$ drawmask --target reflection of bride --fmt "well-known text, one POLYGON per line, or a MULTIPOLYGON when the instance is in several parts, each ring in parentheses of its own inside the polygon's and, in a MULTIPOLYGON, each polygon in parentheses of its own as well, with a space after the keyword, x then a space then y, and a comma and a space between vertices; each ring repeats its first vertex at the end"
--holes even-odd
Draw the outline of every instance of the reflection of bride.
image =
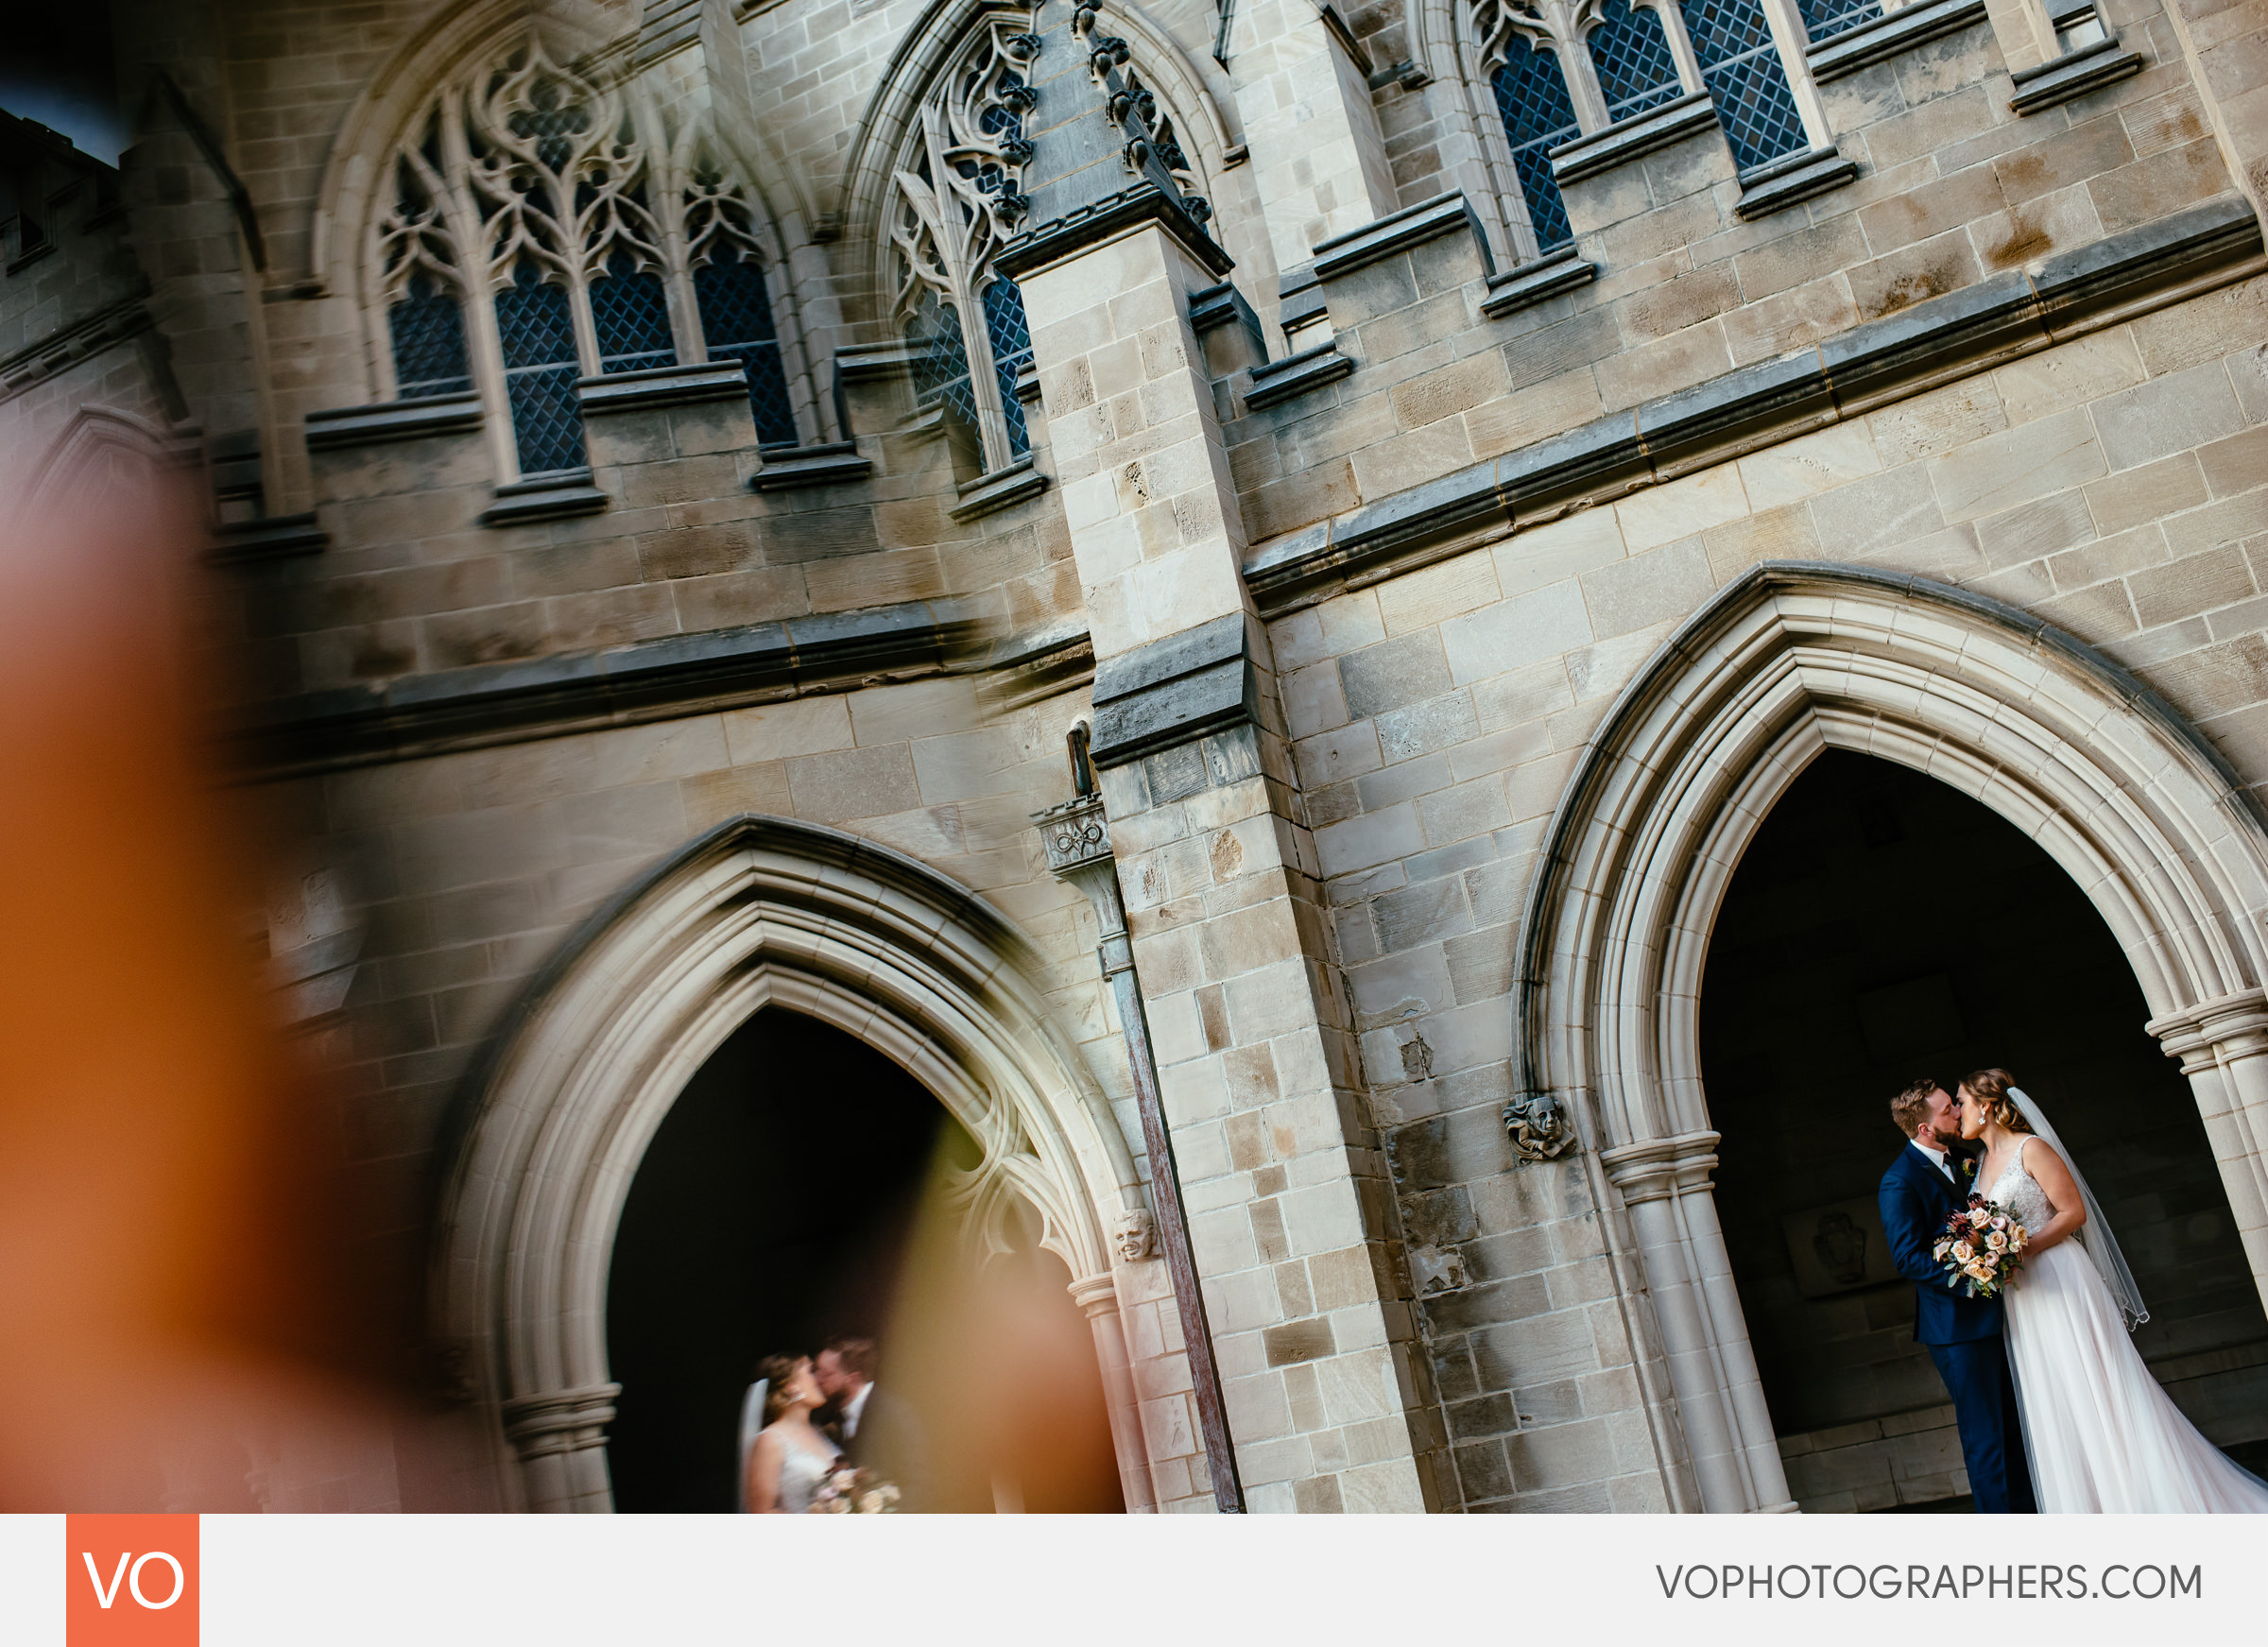
POLYGON ((759 1382, 749 1391, 749 1403, 761 1427, 744 1449, 742 1477, 744 1508, 750 1513, 808 1513, 817 1492, 839 1457, 838 1450, 811 1423, 811 1413, 823 1403, 809 1358, 774 1354, 758 1364, 759 1382))
POLYGON ((2002 1070, 1974 1072, 1960 1084, 1961 1135, 1987 1146, 1976 1191, 2013 1212, 2030 1236, 2023 1262, 2005 1295, 2005 1341, 2038 1505, 2043 1512, 2268 1512, 2268 1486, 2211 1446, 2166 1395, 2127 1336, 2147 1315, 2133 1279, 2089 1192, 2039 1110, 2002 1070))

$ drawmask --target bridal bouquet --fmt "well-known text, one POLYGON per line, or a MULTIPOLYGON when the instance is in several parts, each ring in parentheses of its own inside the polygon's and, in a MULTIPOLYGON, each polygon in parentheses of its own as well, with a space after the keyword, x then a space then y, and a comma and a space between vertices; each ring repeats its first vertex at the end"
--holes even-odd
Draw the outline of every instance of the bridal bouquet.
POLYGON ((1967 1296, 1982 1298, 1995 1297, 2021 1266, 2028 1235, 2022 1224, 2006 1209, 1972 1194, 1967 1206, 1950 1214, 1933 1247, 1933 1255, 1950 1276, 1963 1282, 1967 1296))
POLYGON ((895 1513, 901 1497, 899 1487, 882 1480, 872 1472, 848 1465, 839 1465, 829 1473, 815 1495, 811 1512, 826 1514, 869 1514, 895 1513))

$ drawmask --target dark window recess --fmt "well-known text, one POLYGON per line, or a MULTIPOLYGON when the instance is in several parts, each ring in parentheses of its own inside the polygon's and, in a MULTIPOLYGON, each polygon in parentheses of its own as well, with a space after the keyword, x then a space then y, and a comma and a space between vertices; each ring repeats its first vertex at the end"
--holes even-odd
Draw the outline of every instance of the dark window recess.
POLYGON ((525 258, 518 266, 514 283, 496 294, 495 308, 522 475, 535 475, 584 467, 586 459, 576 384, 579 372, 566 290, 546 281, 535 260, 525 258))
POLYGON ((1572 230, 1549 158, 1549 151, 1579 135, 1579 127, 1557 57, 1541 44, 1525 50, 1526 42, 1515 36, 1511 57, 1495 70, 1492 82, 1511 149, 1515 169, 1540 254, 1572 242, 1572 230))
POLYGON ((1767 24, 1757 0, 1680 0, 1681 9, 1708 88, 1739 169, 1745 172, 1809 146, 1809 141, 1767 24))
POLYGON ((1650 8, 1634 8, 1624 0, 1605 0, 1599 26, 1590 31, 1587 43, 1606 102, 1608 121, 1616 124, 1684 94, 1660 19, 1650 8))
POLYGON ((978 412, 972 390, 964 338, 955 310, 933 290, 925 292, 908 325, 917 403, 924 407, 941 404, 949 417, 971 432, 978 427, 978 412))
POLYGON ((798 437, 788 399, 770 300, 760 266, 728 247, 692 273, 705 344, 712 361, 738 360, 746 372, 759 442, 765 444, 794 444, 798 437))
POLYGON ((638 269, 636 259, 627 250, 617 249, 609 260, 607 275, 591 283, 590 298, 603 374, 675 366, 677 358, 662 284, 657 273, 638 269))
POLYGON ((431 276, 421 271, 410 278, 403 299, 392 305, 388 316, 398 396, 405 401, 466 392, 471 386, 461 310, 455 297, 440 289, 431 276))

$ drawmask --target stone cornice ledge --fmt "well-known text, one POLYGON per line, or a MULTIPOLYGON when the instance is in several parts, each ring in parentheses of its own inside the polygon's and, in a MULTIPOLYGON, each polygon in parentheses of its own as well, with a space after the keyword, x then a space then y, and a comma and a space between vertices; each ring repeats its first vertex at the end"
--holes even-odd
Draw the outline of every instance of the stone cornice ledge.
POLYGON ((587 468, 558 472, 496 487, 494 503, 478 517, 479 523, 488 526, 517 525, 599 512, 610 506, 609 495, 595 488, 592 471, 587 468))
POLYGON ((1001 510, 1037 495, 1050 484, 1047 476, 1036 469, 1029 455, 1015 463, 971 481, 957 489, 958 501, 947 511, 954 521, 963 523, 1001 510))
POLYGON ((1482 313, 1491 318, 1499 318, 1575 289, 1596 279, 1597 266, 1580 258, 1573 244, 1486 280, 1487 296, 1482 303, 1482 313))
POLYGON ((1859 172, 1859 163, 1844 158, 1832 144, 1782 159, 1741 176, 1742 193, 1735 206, 1736 214, 1746 222, 1802 202, 1855 180, 1859 172))
POLYGON ((1146 181, 1024 232, 1005 242, 993 258, 996 271, 1017 281, 1149 223, 1163 229, 1217 279, 1225 278, 1234 266, 1233 260, 1211 236, 1188 209, 1152 183, 1146 181))
POLYGON ((1986 0, 1924 0, 1847 30, 1810 48, 1806 56, 1814 81, 1824 82, 1848 75, 1897 55, 1916 45, 1987 20, 1986 0))
POLYGON ((872 472, 872 460, 859 454, 854 441, 848 440, 803 447, 778 447, 759 449, 763 464, 748 483, 753 490, 765 492, 825 485, 848 484, 867 478, 872 472))
POLYGON ((419 438, 473 431, 480 427, 484 413, 477 392, 311 412, 306 419, 305 439, 311 453, 404 439, 419 438))
POLYGON ((1486 241, 1463 194, 1456 191, 1405 209, 1352 232, 1316 244, 1312 268, 1317 281, 1329 282, 1455 231, 1465 228, 1484 249, 1486 241))
POLYGON ((576 383, 578 397, 584 415, 646 410, 677 404, 747 398, 748 390, 745 370, 736 363, 675 366, 583 378, 576 383))
POLYGON ((1244 398, 1247 410, 1261 412, 1352 373, 1356 361, 1338 351, 1335 339, 1252 369, 1244 398))
POLYGON ((1258 547, 1246 563, 1246 587, 1268 617, 1405 572, 1567 512, 1779 441, 2210 288, 2259 268, 2262 245, 2259 225, 2243 197, 2231 195, 1855 328, 1806 352, 1751 366, 1385 497, 1258 547))
POLYGON ((450 749, 515 742, 568 729, 638 723, 875 678, 938 672, 976 635, 975 616, 954 602, 889 606, 641 641, 605 650, 401 678, 384 687, 344 688, 253 706, 229 741, 244 767, 265 772, 322 770, 370 764, 450 749))
POLYGON ((2009 107, 2020 116, 2039 112, 2141 72, 2146 60, 2138 51, 2122 51, 2116 35, 2012 76, 2013 94, 2009 107))
POLYGON ((1258 686, 1247 644, 1246 619, 1238 611, 1103 661, 1095 670, 1091 757, 1098 768, 1116 767, 1257 719, 1258 686))
POLYGON ((1548 153, 1555 179, 1563 185, 1580 181, 1685 138, 1716 128, 1717 120, 1710 94, 1705 91, 1689 94, 1616 124, 1570 141, 1548 153))

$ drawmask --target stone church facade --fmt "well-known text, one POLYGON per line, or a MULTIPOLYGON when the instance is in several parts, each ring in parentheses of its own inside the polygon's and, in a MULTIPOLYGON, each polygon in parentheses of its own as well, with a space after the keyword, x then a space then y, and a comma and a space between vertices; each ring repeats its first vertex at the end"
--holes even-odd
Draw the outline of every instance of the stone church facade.
MULTIPOLYGON (((421 1491, 366 1484, 364 1503, 607 1509, 606 1255, 637 1158, 692 1069, 763 1005, 804 1011, 890 1054, 986 1145, 971 1216, 1033 1209, 1093 1329, 1128 1507, 1278 1512, 1865 1508, 1960 1490, 1942 1410, 1831 1433, 1776 1434, 1710 1189, 1719 1146, 1695 1030, 1710 922, 1757 821, 1821 750, 1900 762, 1983 801, 2068 869, 2113 934, 2200 1114, 2250 1276, 2268 1278, 2268 11, 2244 0, 1383 0, 1342 12, 1311 0, 736 0, 127 4, 114 26, 137 140, 116 173, 12 122, 0 427, 45 488, 88 461, 191 461, 211 481, 216 643, 260 685, 230 733, 231 760, 288 824, 267 941, 302 1033, 348 1088, 355 1154, 392 1198, 474 1436, 421 1491)), ((2219 1346, 2212 1372, 2257 1404, 2268 1358, 2219 1346)))

